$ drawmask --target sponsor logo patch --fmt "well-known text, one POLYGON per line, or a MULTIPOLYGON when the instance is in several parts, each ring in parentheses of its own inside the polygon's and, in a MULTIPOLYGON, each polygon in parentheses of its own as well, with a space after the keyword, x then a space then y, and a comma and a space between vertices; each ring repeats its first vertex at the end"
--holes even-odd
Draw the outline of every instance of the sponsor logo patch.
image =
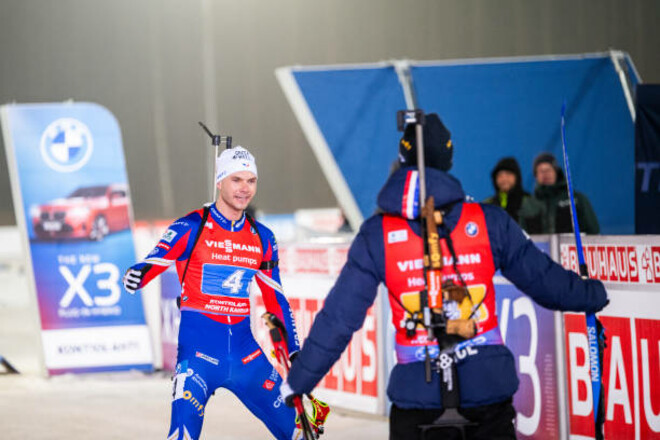
POLYGON ((465 231, 468 236, 473 237, 477 235, 479 231, 477 224, 473 222, 469 222, 465 227, 465 231))
POLYGON ((195 398, 190 391, 186 390, 183 394, 183 399, 189 402, 197 411, 197 413, 199 417, 203 417, 204 415, 204 405, 195 398))
POLYGON ((168 251, 171 249, 171 246, 165 243, 159 242, 157 245, 157 247, 164 249, 168 251))
POLYGON ((273 407, 275 408, 279 408, 284 402, 284 398, 280 395, 278 395, 276 399, 273 403, 273 407))
POLYGON ((274 387, 275 386, 275 382, 269 380, 265 380, 262 386, 262 387, 267 390, 271 391, 274 387))
POLYGON ((204 360, 217 366, 219 364, 219 360, 198 351, 195 354, 195 356, 204 360))
POLYGON ((275 368, 273 368, 269 377, 269 380, 273 381, 277 381, 279 374, 275 368))
POLYGON ((174 230, 168 229, 163 235, 161 241, 171 242, 177 234, 174 230))
MULTIPOLYGON (((426 357, 426 350, 425 346, 423 346, 418 348, 415 352, 415 358, 420 361, 424 360, 426 357)), ((439 350, 437 346, 431 345, 433 346, 427 346, 428 348, 428 353, 429 357, 433 359, 434 358, 438 356, 439 352, 439 350)))
POLYGON ((388 232, 388 242, 389 244, 407 241, 408 239, 408 231, 404 229, 400 230, 397 230, 388 232))
POLYGON ((257 349, 256 351, 247 356, 242 359, 243 364, 246 364, 250 362, 256 358, 261 355, 261 349, 257 349))
POLYGON ((209 240, 205 240, 206 247, 213 248, 223 250, 228 253, 236 251, 243 251, 260 254, 262 253, 261 246, 248 245, 243 243, 239 243, 233 242, 229 239, 223 241, 209 240))

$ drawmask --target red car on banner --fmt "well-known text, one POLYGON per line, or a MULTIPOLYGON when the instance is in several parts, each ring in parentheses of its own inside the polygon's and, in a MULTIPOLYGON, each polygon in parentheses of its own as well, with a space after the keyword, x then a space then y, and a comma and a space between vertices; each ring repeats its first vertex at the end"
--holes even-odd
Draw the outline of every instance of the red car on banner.
POLYGON ((129 213, 128 209, 129 201, 127 186, 123 184, 112 184, 108 185, 83 187, 74 190, 68 197, 54 200, 45 204, 32 206, 30 214, 34 233, 37 239, 59 239, 82 238, 99 241, 110 233, 130 228, 129 213))

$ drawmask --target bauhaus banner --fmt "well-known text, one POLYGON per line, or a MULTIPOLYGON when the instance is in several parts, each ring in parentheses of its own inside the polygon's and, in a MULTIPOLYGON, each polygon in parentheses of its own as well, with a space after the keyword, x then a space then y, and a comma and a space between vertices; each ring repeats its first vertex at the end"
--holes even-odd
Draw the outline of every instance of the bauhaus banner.
POLYGON ((92 103, 6 105, 1 108, 3 134, 8 161, 17 221, 22 233, 29 275, 36 295, 45 365, 49 374, 128 369, 152 369, 152 356, 149 332, 146 326, 141 297, 128 294, 121 285, 121 275, 136 258, 131 230, 132 216, 120 130, 114 117, 107 109, 92 103))

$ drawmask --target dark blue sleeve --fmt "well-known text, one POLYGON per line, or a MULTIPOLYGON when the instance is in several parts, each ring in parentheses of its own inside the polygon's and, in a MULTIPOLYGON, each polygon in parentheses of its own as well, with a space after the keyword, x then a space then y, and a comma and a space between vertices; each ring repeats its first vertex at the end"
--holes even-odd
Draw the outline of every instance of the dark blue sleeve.
POLYGON ((383 274, 378 268, 382 268, 384 258, 382 241, 382 226, 381 217, 373 217, 364 223, 354 240, 350 248, 347 261, 326 299, 323 307, 317 315, 299 356, 294 361, 287 380, 294 393, 309 393, 325 375, 339 358, 351 339, 353 333, 362 327, 367 311, 374 302, 383 274))
POLYGON ((536 302, 542 306, 552 310, 584 312, 597 312, 607 304, 607 294, 602 283, 597 280, 583 280, 575 273, 565 269, 540 250, 535 245, 509 215, 499 207, 482 205, 488 229, 490 242, 496 268, 519 289, 528 295, 536 302))

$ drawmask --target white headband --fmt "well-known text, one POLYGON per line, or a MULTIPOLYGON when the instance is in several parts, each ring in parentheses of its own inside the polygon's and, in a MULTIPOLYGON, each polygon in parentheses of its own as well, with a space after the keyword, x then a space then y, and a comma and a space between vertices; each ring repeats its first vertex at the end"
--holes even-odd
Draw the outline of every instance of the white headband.
POLYGON ((249 171, 258 177, 256 164, 254 156, 246 149, 240 146, 236 146, 222 152, 220 156, 216 160, 216 183, 220 182, 224 178, 234 173, 242 171, 249 171))

